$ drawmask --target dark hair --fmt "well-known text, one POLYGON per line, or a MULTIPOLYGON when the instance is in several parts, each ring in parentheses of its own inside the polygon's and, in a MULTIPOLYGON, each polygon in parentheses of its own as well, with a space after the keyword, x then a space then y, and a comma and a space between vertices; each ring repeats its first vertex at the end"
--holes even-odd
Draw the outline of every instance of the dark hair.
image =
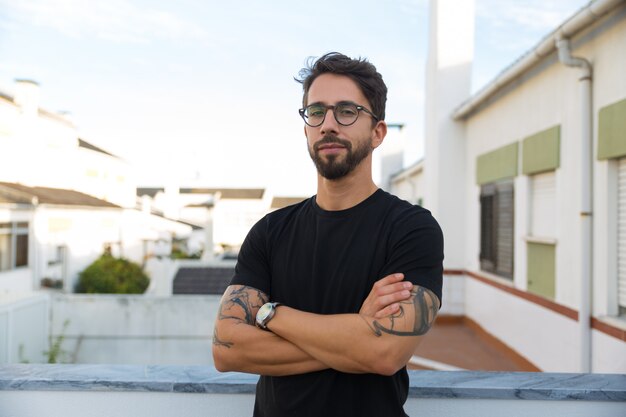
POLYGON ((310 57, 307 61, 307 66, 299 71, 299 78, 294 79, 303 85, 303 107, 307 105, 308 93, 310 88, 314 80, 320 75, 327 73, 347 76, 356 82, 369 102, 372 111, 379 120, 385 120, 385 110, 387 95, 387 88, 380 73, 378 73, 374 65, 365 58, 352 59, 338 52, 330 52, 317 59, 310 57))

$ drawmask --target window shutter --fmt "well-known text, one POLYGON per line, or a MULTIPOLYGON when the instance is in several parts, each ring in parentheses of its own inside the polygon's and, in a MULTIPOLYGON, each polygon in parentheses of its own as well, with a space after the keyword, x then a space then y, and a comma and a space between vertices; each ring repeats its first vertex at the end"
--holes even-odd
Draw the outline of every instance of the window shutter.
POLYGON ((552 238, 556 237, 556 198, 555 171, 544 173, 531 176, 531 223, 530 228, 531 236, 539 237, 552 238))
POLYGON ((496 205, 497 209, 497 263, 496 274, 509 278, 513 278, 514 250, 514 203, 513 182, 497 183, 496 205))
POLYGON ((621 308, 626 308, 626 158, 621 158, 618 162, 618 188, 617 192, 618 202, 618 303, 621 308))
POLYGON ((481 186, 480 206, 481 204, 481 228, 480 255, 481 269, 493 271, 495 267, 496 249, 496 236, 495 217, 495 186, 490 184, 481 186))

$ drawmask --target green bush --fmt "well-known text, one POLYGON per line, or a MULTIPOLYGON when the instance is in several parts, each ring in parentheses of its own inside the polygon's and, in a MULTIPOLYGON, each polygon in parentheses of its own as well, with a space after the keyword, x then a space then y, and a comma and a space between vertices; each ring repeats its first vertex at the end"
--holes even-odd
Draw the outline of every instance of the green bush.
POLYGON ((105 253, 79 274, 79 282, 76 289, 77 293, 104 293, 127 294, 140 294, 146 291, 149 284, 149 279, 140 266, 132 262, 122 258, 115 258, 108 253, 105 253))

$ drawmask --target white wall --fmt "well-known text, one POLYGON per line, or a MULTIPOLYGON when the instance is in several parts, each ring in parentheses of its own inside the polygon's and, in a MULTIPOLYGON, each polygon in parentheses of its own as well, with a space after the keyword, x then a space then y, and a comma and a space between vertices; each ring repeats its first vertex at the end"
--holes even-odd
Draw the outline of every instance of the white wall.
MULTIPOLYGON (((153 392, 138 392, 38 391, 0 391, 0 409, 13 417, 27 417, 45 415, 51 417, 85 417, 85 410, 89 410, 89 417, 129 416, 142 417, 168 417, 173 415, 186 417, 225 416, 246 416, 252 413, 255 398, 253 394, 179 393, 153 392)), ((403 409, 411 416, 430 417, 485 417, 489 416, 528 417, 544 416, 559 417, 613 417, 623 415, 624 407, 621 402, 574 401, 508 400, 437 398, 419 398, 409 397, 403 409)))
MULTIPOLYGON (((468 277, 465 279, 465 315, 478 323, 488 332, 495 336, 545 372, 578 372, 580 364, 579 341, 579 326, 577 322, 563 315, 547 309, 532 302, 468 277)), ((594 329, 592 341, 592 373, 626 373, 626 343, 594 329)))
POLYGON ((439 316, 465 316, 465 277, 461 275, 450 275, 444 274, 443 278, 442 297, 442 306, 439 312, 439 316))
POLYGON ((428 203, 425 200, 426 187, 425 178, 421 162, 418 166, 410 167, 392 181, 392 185, 391 192, 400 198, 415 204, 419 204, 420 200, 422 205, 426 208, 428 203))
POLYGON ((531 302, 470 278, 466 278, 465 287, 465 312, 468 317, 481 325, 485 330, 498 338, 543 371, 548 372, 578 372, 579 359, 578 340, 578 323, 564 316, 541 307, 531 302))
POLYGON ((464 157, 466 142, 463 124, 455 122, 450 118, 451 112, 470 94, 474 39, 474 1, 432 0, 429 4, 430 9, 429 32, 429 53, 426 68, 426 100, 424 161, 425 189, 424 207, 432 211, 446 236, 455 235, 456 239, 446 239, 444 267, 454 269, 462 268, 464 251, 463 240, 465 229, 463 218, 459 216, 458 207, 462 206, 466 193, 464 185, 460 180, 465 174, 465 161, 464 157))
POLYGON ((48 322, 49 300, 47 294, 32 294, 16 295, 0 294, 0 364, 25 362, 36 363, 46 362, 46 356, 45 351, 49 350, 48 337, 48 322))
POLYGON ((133 167, 126 161, 100 152, 84 148, 75 148, 72 154, 67 153, 66 158, 72 158, 70 164, 76 173, 73 188, 82 192, 127 208, 135 207, 136 199, 136 173, 133 167))
POLYGON ((213 365, 211 349, 214 323, 217 313, 221 296, 203 296, 197 295, 189 296, 155 297, 115 295, 55 295, 52 299, 52 318, 51 333, 55 337, 63 333, 63 323, 69 319, 69 324, 65 332, 65 341, 62 349, 67 352, 66 362, 75 357, 75 363, 156 364, 187 365, 213 365))
POLYGON ((225 244, 235 246, 241 245, 252 226, 266 214, 269 210, 269 205, 262 199, 222 199, 217 202, 213 210, 213 240, 215 244, 225 244))
MULTIPOLYGON (((36 277, 44 278, 52 271, 48 271, 48 262, 56 257, 56 247, 64 244, 67 248, 67 258, 65 284, 66 291, 72 291, 77 282, 79 273, 102 254, 105 244, 120 242, 120 233, 122 221, 122 210, 118 209, 78 208, 67 208, 51 206, 39 206, 36 212, 35 219, 34 238, 37 243, 37 262, 33 266, 36 277)), ((119 255, 118 251, 113 255, 119 255)))

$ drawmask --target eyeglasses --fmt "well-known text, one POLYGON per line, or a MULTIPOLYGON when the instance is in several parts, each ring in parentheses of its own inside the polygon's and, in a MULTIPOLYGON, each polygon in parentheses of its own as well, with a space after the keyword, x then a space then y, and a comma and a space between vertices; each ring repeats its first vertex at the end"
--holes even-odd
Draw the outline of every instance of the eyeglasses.
POLYGON ((312 104, 304 108, 299 109, 299 113, 306 124, 312 127, 318 127, 323 124, 328 110, 331 109, 335 119, 341 126, 349 126, 355 123, 359 117, 360 111, 364 111, 377 121, 380 120, 371 111, 364 107, 351 102, 342 102, 335 105, 312 104))

